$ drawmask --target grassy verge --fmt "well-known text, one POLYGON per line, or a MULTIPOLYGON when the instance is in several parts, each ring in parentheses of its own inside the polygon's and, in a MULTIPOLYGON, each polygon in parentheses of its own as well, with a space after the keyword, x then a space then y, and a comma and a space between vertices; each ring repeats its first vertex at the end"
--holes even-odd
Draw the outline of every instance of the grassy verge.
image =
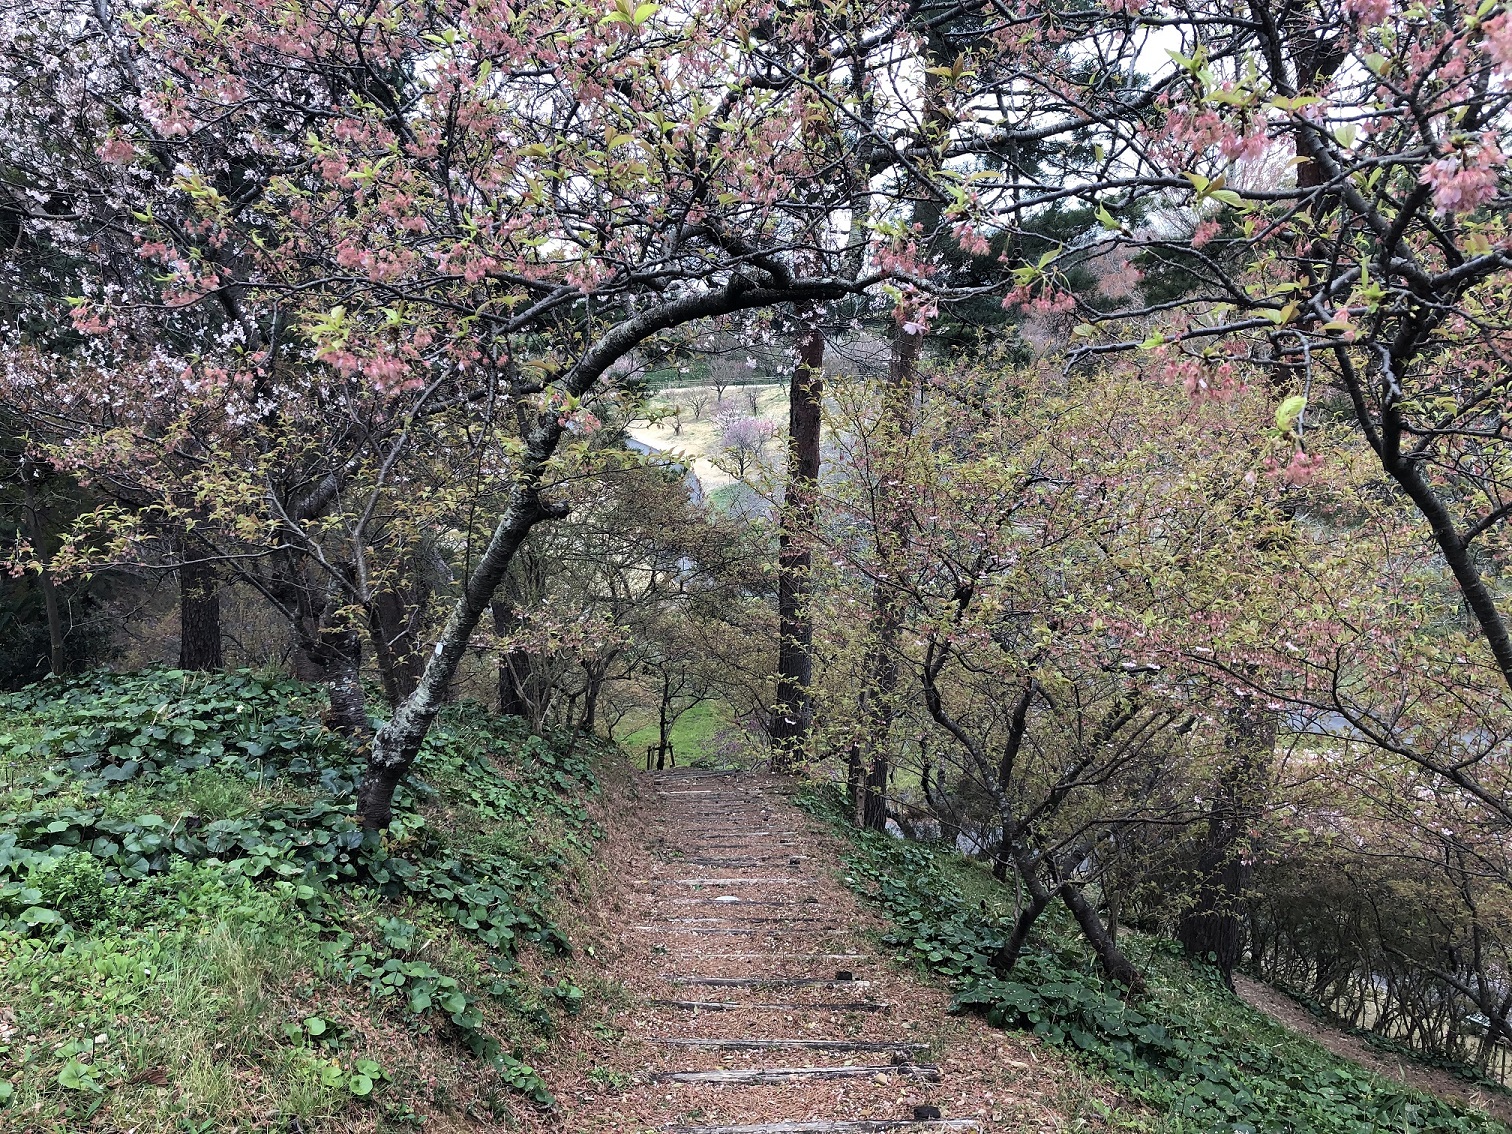
POLYGON ((299 683, 247 673, 202 676, 161 670, 44 683, 0 700, 0 1047, 0 1125, 38 1131, 131 1128, 138 1132, 439 1129, 550 1101, 530 1063, 584 996, 572 979, 569 949, 551 914, 558 892, 588 854, 596 832, 583 803, 595 788, 589 761, 470 706, 448 710, 397 797, 394 822, 381 840, 365 840, 353 821, 354 766, 348 745, 318 724, 319 701, 299 683))
POLYGON ((816 788, 799 797, 806 810, 829 819, 849 844, 846 883, 884 910, 896 927, 884 942, 906 952, 921 966, 952 981, 958 1009, 978 1012, 997 1027, 1029 1030, 1074 1054, 1087 1070, 1112 1082, 1131 1106, 1102 1115, 1111 1125, 1181 1134, 1204 1132, 1327 1134, 1462 1132, 1505 1133, 1505 1128, 1487 1117, 1377 1076, 1293 1034, 1236 998, 1211 974, 1188 965, 1168 943, 1131 935, 1124 945, 1146 976, 1149 990, 1137 1001, 1124 1002, 1105 987, 1067 922, 1050 918, 1009 979, 1000 979, 988 962, 1010 929, 1012 893, 974 863, 950 849, 852 830, 843 820, 833 796, 816 788))

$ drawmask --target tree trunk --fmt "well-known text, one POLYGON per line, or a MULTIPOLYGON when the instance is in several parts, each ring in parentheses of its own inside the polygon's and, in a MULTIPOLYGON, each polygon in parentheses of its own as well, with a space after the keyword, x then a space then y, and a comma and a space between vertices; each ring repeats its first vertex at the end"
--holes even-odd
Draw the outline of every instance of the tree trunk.
POLYGON ((426 600, 428 588, 417 580, 414 589, 416 593, 406 596, 393 587, 384 587, 373 596, 370 618, 370 634, 373 640, 375 658, 385 695, 391 705, 396 705, 413 693, 418 683, 423 664, 417 633, 418 625, 426 600))
POLYGON ((1112 936, 1078 884, 1068 880, 1061 884, 1059 894, 1072 913, 1107 976, 1135 993, 1143 988, 1144 982, 1138 971, 1117 946, 1112 936))
POLYGON ((1029 901, 1020 912, 1011 935, 994 956, 993 965, 996 971, 1005 976, 1011 974, 1034 926, 1050 903, 1051 895, 1042 892, 1038 894, 1032 894, 1029 901))
POLYGON ((1016 827, 1004 839, 1004 855, 1013 862, 1017 874, 1029 895, 1029 901, 1021 909, 1012 933, 994 956, 992 963, 998 973, 1005 976, 1012 972, 1034 925, 1054 898, 1054 894, 1044 886, 1039 877, 1037 861, 1018 843, 1018 832, 1016 827))
MULTIPOLYGON (((672 696, 669 678, 664 676, 662 691, 659 703, 657 756, 656 767, 658 771, 665 769, 671 751, 670 732, 673 722, 670 718, 670 713, 672 696)), ((675 758, 671 766, 675 767, 675 758)))
POLYGON ((179 669, 195 671, 214 671, 223 668, 223 660, 220 609, 220 579, 214 563, 193 546, 181 543, 181 561, 178 571, 180 620, 179 669))
POLYGON ((1252 873, 1250 832, 1262 809, 1278 728, 1277 714, 1249 700, 1231 711, 1226 741, 1231 757, 1222 772, 1209 813, 1207 830, 1197 857, 1195 886, 1191 904, 1178 922, 1177 938, 1191 957, 1214 964, 1231 988, 1233 971, 1242 957, 1245 894, 1252 873))
POLYGON ((348 624, 320 628, 312 640, 302 643, 296 658, 296 672, 301 679, 320 683, 326 688, 330 704, 326 717, 328 725, 363 748, 373 735, 367 711, 365 694, 361 684, 362 651, 360 633, 348 624))
POLYGON ((792 375, 789 405, 790 413, 786 486, 781 517, 778 584, 779 634, 777 699, 771 732, 773 771, 785 772, 793 770, 806 747, 812 725, 812 620, 810 608, 811 532, 820 464, 824 339, 815 307, 801 308, 798 360, 792 375))
POLYGON ((53 676, 64 676, 68 672, 64 632, 56 585, 45 566, 44 538, 40 508, 33 479, 32 466, 23 460, 21 468, 21 476, 30 537, 34 552, 44 565, 38 573, 38 584, 42 594, 49 635, 49 666, 53 676))
POLYGON ((583 713, 577 727, 578 732, 591 735, 596 732, 598 702, 604 680, 604 667, 600 665, 583 664, 586 680, 583 713))
POLYGON ((857 825, 881 830, 885 827, 887 786, 889 770, 889 740, 898 676, 897 654, 904 612, 904 596, 897 584, 903 572, 901 557, 906 531, 900 487, 905 481, 904 470, 895 466, 905 458, 901 447, 912 432, 913 399, 923 335, 905 330, 900 322, 894 335, 882 410, 884 443, 895 445, 895 451, 886 455, 874 488, 878 547, 878 576, 873 583, 873 609, 867 683, 863 696, 862 731, 851 752, 852 767, 848 771, 853 817, 857 825))
MULTIPOLYGON (((530 670, 530 658, 527 651, 511 647, 499 651, 497 677, 498 711, 500 715, 529 719, 531 715, 526 689, 530 670)), ((495 632, 501 638, 513 633, 520 624, 520 618, 509 601, 501 599, 491 603, 495 632)))

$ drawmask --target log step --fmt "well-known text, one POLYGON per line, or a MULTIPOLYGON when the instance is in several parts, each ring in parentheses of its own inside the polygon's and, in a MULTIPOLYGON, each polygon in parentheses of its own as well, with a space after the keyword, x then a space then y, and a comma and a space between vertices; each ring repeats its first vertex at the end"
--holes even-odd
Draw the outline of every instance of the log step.
POLYGON ((720 935, 758 937, 761 931, 751 929, 723 928, 680 927, 661 925, 632 926, 633 931, 657 933, 667 935, 720 935))
POLYGON ((651 1006, 701 1011, 772 1010, 788 1011, 793 1010, 839 1012, 849 1011, 864 1012, 888 1012, 891 1006, 885 1002, 865 1001, 831 1002, 821 1001, 804 1003, 792 1002, 748 1002, 692 1001, 665 999, 647 1000, 651 1006))
POLYGON ((869 961, 874 959, 871 955, 856 953, 792 953, 772 952, 770 953, 699 953, 696 959, 703 960, 727 959, 732 960, 852 960, 869 961))
MULTIPOLYGON (((791 838, 792 832, 788 831, 759 830, 743 831, 742 833, 747 839, 763 838, 791 838)), ((720 831, 719 834, 727 837, 731 832, 720 831)))
POLYGON ((839 980, 820 978, 762 977, 746 978, 678 976, 663 973, 661 978, 669 984, 735 988, 783 988, 868 989, 872 983, 862 980, 839 980))
POLYGON ((715 1039, 693 1038, 658 1038, 651 1041, 663 1045, 706 1050, 795 1050, 858 1053, 923 1052, 928 1050, 928 1044, 817 1040, 809 1039, 715 1039))
POLYGON ((724 894, 717 898, 663 898, 667 906, 788 906, 792 909, 811 909, 821 903, 817 898, 798 898, 797 902, 784 898, 737 898, 732 894, 724 894))
POLYGON ((791 876, 781 877, 725 878, 663 879, 648 879, 636 880, 636 884, 647 884, 655 886, 674 886, 717 887, 778 884, 783 885, 811 884, 810 880, 791 876))
MULTIPOLYGON (((725 917, 697 917, 667 918, 663 924, 674 925, 706 925, 719 923, 743 925, 758 924, 807 923, 821 922, 820 918, 801 916, 781 916, 777 917, 747 917, 743 918, 725 917)), ((835 928, 839 928, 837 923, 828 923, 835 928)))
POLYGON ((931 1134, 935 1132, 981 1132, 981 1123, 971 1119, 950 1119, 946 1120, 817 1120, 734 1126, 695 1126, 675 1125, 662 1128, 666 1134, 887 1134, 915 1132, 919 1134, 931 1134))
POLYGON ((833 1002, 821 998, 804 1005, 797 1001, 761 1001, 747 1002, 730 999, 649 999, 647 1003, 659 1009, 684 1009, 690 1012, 741 1012, 746 1009, 755 1012, 891 1012, 892 1005, 876 999, 839 999, 833 1002))
POLYGON ((707 1071, 691 1071, 659 1073, 650 1077, 649 1082, 723 1085, 771 1085, 803 1080, 827 1081, 891 1076, 937 1082, 941 1080, 941 1071, 936 1065, 906 1063, 840 1067, 805 1067, 726 1069, 707 1071))

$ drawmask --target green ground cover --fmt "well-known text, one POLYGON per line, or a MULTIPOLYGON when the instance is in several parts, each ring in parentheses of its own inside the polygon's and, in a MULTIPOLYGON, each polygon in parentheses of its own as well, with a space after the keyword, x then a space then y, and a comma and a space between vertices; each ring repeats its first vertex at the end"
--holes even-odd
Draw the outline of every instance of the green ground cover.
POLYGON ((953 984, 957 1009, 977 1012, 998 1027, 1029 1030, 1070 1053, 1091 1073, 1109 1080, 1131 1105, 1102 1116, 1114 1126, 1187 1134, 1221 1131, 1237 1134, 1415 1134, 1419 1132, 1476 1132, 1505 1134, 1505 1127, 1484 1116, 1368 1072, 1287 1030, 1230 993, 1212 971, 1188 964, 1172 943, 1134 935, 1119 938, 1149 982, 1145 994, 1125 1001, 1100 978, 1069 921, 1049 916, 1008 980, 997 976, 988 962, 1011 928, 1012 892, 980 866, 949 848, 856 831, 844 822, 836 795, 816 787, 799 796, 808 811, 829 819, 850 845, 845 883, 885 911, 895 928, 883 941, 953 984))
POLYGON ((412 1128, 443 1113, 500 1119, 513 1107, 549 1102, 546 1086, 530 1065, 566 1015, 579 1011, 585 992, 570 978, 569 944, 551 915, 560 888, 585 860, 597 833, 583 804, 596 787, 588 753, 529 736, 518 725, 467 705, 449 708, 397 796, 394 822, 381 838, 365 838, 354 822, 353 788, 358 771, 348 744, 319 724, 320 699, 298 682, 246 672, 210 675, 157 670, 45 682, 0 700, 0 1107, 0 1125, 69 1132, 93 1123, 145 1132, 412 1128))

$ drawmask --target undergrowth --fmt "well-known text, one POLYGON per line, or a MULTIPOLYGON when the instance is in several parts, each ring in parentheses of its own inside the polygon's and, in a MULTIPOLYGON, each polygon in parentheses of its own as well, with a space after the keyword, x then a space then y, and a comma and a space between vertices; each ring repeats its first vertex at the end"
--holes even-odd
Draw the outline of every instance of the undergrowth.
POLYGON ((1110 1124, 1186 1134, 1219 1130, 1239 1134, 1416 1134, 1422 1132, 1505 1134, 1505 1128, 1486 1117, 1367 1071, 1288 1031, 1233 996, 1212 971, 1188 965, 1174 944, 1131 934, 1120 941, 1147 978, 1148 989, 1139 999, 1126 1001, 1101 979, 1069 920, 1049 915, 1008 979, 996 974, 989 961, 1012 929, 1012 892, 949 847, 904 841, 849 827, 834 797, 818 787, 800 794, 800 805, 829 821, 849 842, 846 884, 882 908, 896 927, 883 941, 953 982, 957 1010, 980 1012, 994 1026, 1032 1031, 1115 1083, 1121 1096, 1137 1105, 1102 1114, 1110 1124))
POLYGON ((584 994, 565 974, 568 944, 549 914, 563 875, 586 855, 596 832, 583 805, 595 784, 588 757, 469 705, 448 708, 396 796, 393 822, 380 839, 365 838, 355 822, 353 792, 359 769, 346 742, 320 725, 315 692, 296 682, 244 672, 210 675, 156 670, 45 682, 0 699, 0 968, 0 1124, 69 1132, 99 1122, 140 1131, 316 1130, 346 1112, 367 1129, 417 1127, 428 1110, 462 1108, 481 1118, 503 1117, 512 1092, 549 1105, 547 1087, 528 1063, 584 994))

